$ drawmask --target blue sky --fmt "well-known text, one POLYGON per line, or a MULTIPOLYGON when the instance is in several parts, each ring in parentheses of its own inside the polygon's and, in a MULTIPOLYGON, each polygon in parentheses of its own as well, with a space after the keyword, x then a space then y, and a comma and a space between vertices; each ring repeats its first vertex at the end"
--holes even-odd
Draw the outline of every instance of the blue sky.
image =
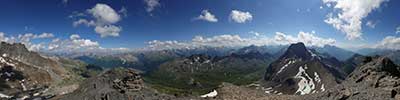
POLYGON ((373 7, 375 3, 369 3, 369 0, 365 1, 361 0, 367 6, 359 5, 367 10, 370 5, 372 10, 363 13, 363 8, 354 10, 357 12, 361 12, 362 18, 349 19, 361 21, 361 30, 356 32, 362 34, 354 39, 349 39, 346 34, 351 34, 335 27, 327 22, 329 13, 332 13, 334 19, 338 14, 347 12, 340 8, 335 7, 339 3, 352 4, 352 0, 309 0, 305 1, 293 0, 254 0, 250 1, 246 0, 181 0, 42 0, 38 1, 30 0, 6 0, 1 3, 0 31, 9 37, 30 33, 37 35, 44 33, 50 33, 55 35, 53 37, 32 39, 28 42, 32 45, 41 43, 45 46, 50 45, 51 41, 57 38, 66 41, 74 34, 79 36, 82 41, 90 42, 94 42, 103 48, 140 48, 148 46, 147 42, 156 40, 162 43, 168 41, 176 41, 190 44, 190 43, 195 36, 201 36, 205 38, 217 37, 223 35, 239 35, 241 39, 247 40, 264 38, 275 39, 277 31, 296 39, 284 39, 290 41, 307 41, 298 37, 299 32, 302 31, 310 34, 321 40, 334 39, 335 43, 329 42, 325 44, 332 44, 346 48, 362 47, 368 45, 387 45, 385 44, 398 46, 396 29, 400 24, 400 13, 398 13, 400 1, 392 0, 375 0, 380 2, 374 2, 380 7, 373 7), (110 7, 120 18, 114 22, 103 22, 88 10, 96 8, 97 4, 101 4, 110 7), (120 30, 116 32, 117 36, 103 36, 94 29, 99 26, 114 26, 120 30), (231 16, 233 10, 240 11, 240 13, 249 13, 252 17, 241 23, 235 21, 231 16), (204 10, 212 14, 217 21, 212 22, 210 21, 198 19, 204 10), (72 24, 80 19, 84 19, 88 21, 95 21, 95 24, 82 23, 76 26, 72 24), (150 11, 146 1, 157 2, 150 11), (389 36, 395 37, 388 42, 382 40, 389 36), (254 32, 262 34, 255 37, 254 32), (371 26, 366 25, 369 21, 371 26), (85 16, 79 16, 80 13, 85 16))

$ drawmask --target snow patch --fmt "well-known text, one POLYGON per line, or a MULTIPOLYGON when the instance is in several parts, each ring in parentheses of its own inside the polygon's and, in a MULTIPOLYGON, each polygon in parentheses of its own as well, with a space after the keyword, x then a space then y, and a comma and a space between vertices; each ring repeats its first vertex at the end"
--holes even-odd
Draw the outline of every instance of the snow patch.
POLYGON ((319 59, 321 59, 318 55, 313 52, 309 50, 307 50, 311 55, 313 58, 316 57, 319 59))
POLYGON ((30 97, 26 95, 21 98, 16 99, 18 100, 25 100, 30 97))
POLYGON ((20 81, 20 85, 22 86, 23 90, 24 91, 28 90, 27 89, 25 85, 24 86, 25 80, 24 79, 20 81))
POLYGON ((323 85, 322 83, 321 90, 321 91, 325 91, 324 83, 323 85))
POLYGON ((213 90, 213 91, 207 94, 201 95, 202 98, 214 97, 218 95, 216 94, 218 94, 216 90, 213 90))
POLYGON ((315 76, 314 80, 318 83, 321 83, 321 80, 317 72, 314 72, 314 76, 315 76))
MULTIPOLYGON (((4 63, 11 66, 15 66, 16 65, 8 61, 2 57, 0 57, 0 63, 4 63)), ((0 68, 1 68, 1 67, 0 66, 0 68)))
POLYGON ((312 92, 313 89, 314 91, 315 85, 311 77, 306 73, 305 69, 303 69, 303 66, 300 66, 299 68, 299 72, 296 74, 294 78, 299 78, 301 79, 299 83, 298 82, 298 87, 299 87, 297 91, 294 93, 297 93, 295 94, 300 93, 300 95, 308 94, 312 92))
POLYGON ((307 51, 312 54, 311 55, 311 56, 316 57, 317 55, 309 50, 307 51))
POLYGON ((270 94, 274 92, 275 91, 271 88, 273 87, 267 87, 269 88, 264 88, 262 89, 266 92, 264 93, 270 94))
POLYGON ((210 60, 207 60, 203 63, 210 63, 210 60))
POLYGON ((279 73, 283 71, 286 67, 289 67, 287 66, 296 62, 296 60, 292 61, 291 59, 289 62, 282 67, 281 68, 277 73, 279 73))
POLYGON ((0 98, 11 98, 13 96, 10 96, 0 93, 0 98))

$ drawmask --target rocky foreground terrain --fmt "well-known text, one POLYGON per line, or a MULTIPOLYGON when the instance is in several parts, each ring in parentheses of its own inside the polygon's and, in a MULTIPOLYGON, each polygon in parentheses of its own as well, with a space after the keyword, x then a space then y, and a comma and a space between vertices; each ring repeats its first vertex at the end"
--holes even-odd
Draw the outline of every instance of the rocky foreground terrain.
POLYGON ((52 99, 57 100, 149 100, 166 99, 170 99, 174 98, 173 96, 162 94, 155 91, 147 86, 146 86, 138 72, 132 69, 116 68, 118 69, 113 69, 86 80, 80 84, 79 88, 72 93, 57 97, 52 99))

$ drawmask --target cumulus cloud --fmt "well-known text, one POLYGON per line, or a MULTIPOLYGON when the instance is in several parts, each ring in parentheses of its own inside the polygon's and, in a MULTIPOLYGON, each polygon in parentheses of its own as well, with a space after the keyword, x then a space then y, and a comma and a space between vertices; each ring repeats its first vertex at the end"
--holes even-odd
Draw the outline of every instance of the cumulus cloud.
POLYGON ((65 52, 63 53, 70 52, 126 52, 130 50, 126 48, 105 48, 101 47, 99 43, 95 41, 89 39, 81 38, 81 36, 77 34, 73 34, 69 36, 71 37, 65 39, 57 38, 51 33, 45 33, 37 34, 31 33, 19 34, 15 36, 10 35, 6 35, 6 33, 2 32, 0 32, 0 41, 4 42, 13 43, 21 43, 25 45, 27 49, 32 51, 57 52, 65 52), (50 42, 46 42, 42 39, 47 39, 51 40, 50 42), (38 40, 34 42, 31 42, 35 40, 38 40))
POLYGON ((284 45, 292 43, 303 42, 308 46, 318 46, 331 45, 335 44, 336 40, 329 38, 323 38, 319 37, 314 34, 305 32, 299 32, 296 36, 288 35, 284 33, 280 32, 276 32, 275 36, 273 38, 263 37, 255 37, 245 38, 238 35, 229 35, 227 34, 223 35, 219 35, 210 37, 196 36, 190 41, 178 41, 174 40, 166 41, 162 41, 154 40, 147 43, 149 45, 144 49, 151 50, 177 49, 188 48, 188 49, 206 46, 209 47, 237 47, 253 45, 261 46, 262 45, 284 45))
POLYGON ((36 43, 32 43, 32 40, 41 39, 48 39, 56 37, 51 33, 43 33, 39 34, 29 33, 21 34, 17 35, 17 37, 12 36, 8 36, 8 37, 4 35, 6 33, 1 33, 0 36, 1 39, 2 37, 2 41, 10 43, 20 43, 24 44, 27 48, 28 50, 37 51, 45 49, 46 45, 44 42, 36 43))
MULTIPOLYGON (((87 10, 87 14, 91 15, 91 17, 95 19, 92 20, 81 18, 73 22, 73 26, 76 27, 82 24, 87 26, 90 27, 94 27, 94 31, 99 34, 100 34, 101 37, 109 37, 107 36, 116 37, 120 35, 118 34, 122 31, 122 27, 115 25, 117 22, 121 21, 121 17, 114 9, 109 6, 105 4, 97 4, 92 8, 87 10)), ((119 11, 122 13, 127 12, 125 8, 123 8, 119 11)))
POLYGON ((144 0, 144 1, 146 5, 146 11, 150 13, 154 10, 156 10, 154 9, 160 6, 160 4, 159 0, 144 0))
POLYGON ((326 45, 331 45, 337 42, 335 40, 331 38, 323 38, 316 36, 315 35, 311 33, 303 32, 302 31, 298 33, 297 37, 296 37, 279 32, 276 32, 276 34, 274 38, 279 44, 289 44, 293 43, 302 42, 307 45, 310 46, 318 46, 320 47, 326 45))
POLYGON ((71 40, 75 39, 79 39, 80 37, 80 35, 76 34, 72 34, 70 37, 70 39, 73 39, 71 40))
POLYGON ((118 15, 118 14, 114 9, 109 6, 105 4, 97 4, 92 8, 87 11, 92 15, 92 16, 96 18, 97 21, 101 24, 103 23, 108 24, 112 24, 117 22, 120 21, 120 15, 118 15))
POLYGON ((54 39, 49 43, 48 50, 53 51, 75 51, 80 50, 93 49, 97 49, 101 47, 97 41, 93 41, 88 39, 82 39, 79 35, 75 34, 72 34, 69 39, 66 39, 62 40, 58 38, 54 39))
POLYGON ((237 10, 232 10, 230 15, 230 19, 237 23, 243 23, 251 21, 253 18, 252 14, 249 12, 245 12, 237 10))
POLYGON ((119 27, 112 25, 106 25, 104 26, 96 26, 95 28, 95 32, 99 33, 101 36, 102 37, 112 36, 115 37, 119 36, 119 32, 123 29, 120 27, 119 27))
POLYGON ((82 24, 83 24, 89 27, 90 26, 95 26, 96 25, 95 21, 92 20, 90 21, 86 19, 80 19, 78 20, 73 22, 73 26, 76 27, 82 24))
POLYGON ((207 10, 204 10, 200 13, 202 14, 195 18, 197 20, 202 20, 210 22, 218 22, 218 19, 214 16, 216 15, 214 15, 207 10))
POLYGON ((2 42, 6 42, 13 43, 17 40, 16 39, 15 37, 7 37, 5 33, 4 32, 0 32, 0 41, 2 42))
POLYGON ((43 33, 38 35, 36 34, 31 33, 28 33, 24 34, 19 34, 18 37, 19 41, 22 42, 29 42, 33 39, 43 39, 48 38, 52 38, 55 36, 51 33, 43 33))
POLYGON ((327 23, 331 25, 338 30, 342 31, 346 34, 346 38, 350 40, 361 38, 362 32, 362 19, 368 16, 369 13, 376 9, 380 7, 381 4, 388 0, 322 0, 324 4, 325 4, 329 7, 332 4, 335 10, 336 8, 338 12, 336 16, 332 13, 331 13, 327 15, 327 19, 323 20, 327 23))
POLYGON ((390 36, 388 36, 386 37, 375 45, 375 48, 386 49, 399 50, 400 48, 400 37, 390 36))
POLYGON ((111 53, 114 52, 127 52, 131 50, 127 48, 105 48, 101 47, 100 43, 96 41, 89 39, 83 38, 79 35, 77 34, 73 34, 68 38, 66 39, 54 38, 47 46, 45 45, 47 51, 52 52, 92 52, 92 53, 103 52, 111 53))

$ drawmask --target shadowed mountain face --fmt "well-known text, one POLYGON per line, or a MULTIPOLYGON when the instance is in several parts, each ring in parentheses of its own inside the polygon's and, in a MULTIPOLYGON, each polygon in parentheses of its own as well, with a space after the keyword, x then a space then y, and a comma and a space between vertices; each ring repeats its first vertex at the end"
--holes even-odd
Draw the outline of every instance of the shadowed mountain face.
POLYGON ((266 93, 274 92, 278 94, 282 93, 285 94, 302 94, 300 95, 322 92, 331 87, 335 85, 341 80, 343 79, 345 74, 340 70, 340 62, 333 58, 321 55, 312 50, 307 49, 303 43, 297 43, 289 46, 286 52, 278 59, 270 64, 266 71, 264 79, 266 81, 264 86, 272 88, 266 93))

